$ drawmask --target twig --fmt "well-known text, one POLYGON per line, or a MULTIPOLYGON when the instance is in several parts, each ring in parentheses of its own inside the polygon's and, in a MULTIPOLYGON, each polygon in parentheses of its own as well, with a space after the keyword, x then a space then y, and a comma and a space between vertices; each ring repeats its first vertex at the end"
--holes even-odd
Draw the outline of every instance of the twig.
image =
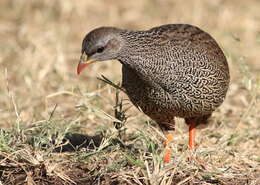
POLYGON ((123 89, 123 88, 111 81, 103 75, 102 74, 100 79, 100 77, 97 77, 98 80, 100 80, 105 83, 111 86, 124 92, 126 91, 123 89))

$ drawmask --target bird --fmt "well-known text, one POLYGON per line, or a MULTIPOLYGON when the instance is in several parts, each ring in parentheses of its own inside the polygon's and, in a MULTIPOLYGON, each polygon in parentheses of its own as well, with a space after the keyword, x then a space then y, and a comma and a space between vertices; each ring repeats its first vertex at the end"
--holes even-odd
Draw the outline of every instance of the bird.
POLYGON ((173 140, 173 136, 169 133, 175 129, 175 117, 183 118, 189 127, 189 139, 188 148, 193 152, 195 148, 195 130, 198 125, 208 123, 209 119, 214 111, 222 104, 226 96, 230 81, 229 66, 226 58, 222 50, 216 41, 210 34, 196 26, 188 24, 166 24, 146 30, 129 30, 113 27, 99 27, 87 33, 82 42, 81 56, 77 68, 77 73, 80 74, 82 70, 92 63, 110 60, 118 60, 122 65, 122 86, 129 98, 131 102, 145 114, 157 123, 166 136, 164 162, 170 162, 171 154, 169 147, 169 143, 173 140))

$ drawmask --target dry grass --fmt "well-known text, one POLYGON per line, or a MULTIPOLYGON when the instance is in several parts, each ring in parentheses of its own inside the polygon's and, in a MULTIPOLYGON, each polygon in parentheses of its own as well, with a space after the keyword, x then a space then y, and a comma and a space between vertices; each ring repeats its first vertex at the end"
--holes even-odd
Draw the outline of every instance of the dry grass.
POLYGON ((141 184, 161 185, 178 184, 260 184, 260 82, 260 17, 259 12, 260 2, 256 0, 247 1, 223 0, 211 1, 201 0, 197 1, 165 0, 122 1, 118 0, 96 1, 26 0, 28 1, 10 0, 0 2, 0 126, 0 184, 141 184), (101 73, 116 83, 121 81, 121 65, 115 61, 100 63, 92 66, 79 76, 76 75, 76 66, 78 61, 82 39, 87 31, 102 25, 109 25, 132 29, 145 29, 166 23, 188 23, 197 25, 212 34, 224 49, 229 62, 232 77, 230 89, 225 103, 214 113, 212 122, 207 128, 199 130, 197 137, 198 148, 196 152, 196 160, 190 161, 186 159, 191 155, 187 149, 187 129, 182 120, 177 120, 177 128, 173 146, 173 162, 166 165, 162 163, 163 136, 149 119, 133 107, 122 92, 119 96, 123 101, 123 109, 130 108, 125 114, 128 118, 120 132, 120 138, 113 124, 114 119, 116 90, 108 85, 96 79, 101 73), (71 153, 63 151, 77 150, 71 153))

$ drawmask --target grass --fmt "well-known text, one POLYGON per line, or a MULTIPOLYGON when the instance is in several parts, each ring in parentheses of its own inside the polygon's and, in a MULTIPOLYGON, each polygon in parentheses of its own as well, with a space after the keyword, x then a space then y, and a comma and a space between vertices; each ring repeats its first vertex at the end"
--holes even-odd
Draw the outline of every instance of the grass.
POLYGON ((232 0, 228 1, 196 1, 185 2, 180 0, 150 1, 146 0, 128 2, 115 0, 105 1, 63 1, 59 0, 27 1, 10 0, 0 2, 0 36, 1 40, 0 51, 0 184, 145 184, 157 185, 184 184, 260 184, 260 137, 260 78, 259 57, 260 43, 259 2, 255 0, 249 2, 232 0), (121 78, 121 65, 115 61, 101 63, 91 66, 79 76, 76 75, 76 68, 80 53, 82 39, 87 32, 96 27, 104 25, 116 26, 131 29, 145 29, 162 24, 179 22, 197 25, 210 33, 221 45, 228 59, 231 75, 231 85, 225 102, 213 115, 211 123, 205 128, 198 130, 196 141, 198 146, 195 154, 191 154, 187 148, 187 128, 182 119, 176 119, 176 129, 174 137, 172 162, 168 164, 162 163, 164 137, 156 125, 133 106, 124 93, 111 86, 111 82, 117 85, 121 78), (192 155, 195 160, 186 160, 192 155), (98 80, 97 76, 104 80, 98 80))

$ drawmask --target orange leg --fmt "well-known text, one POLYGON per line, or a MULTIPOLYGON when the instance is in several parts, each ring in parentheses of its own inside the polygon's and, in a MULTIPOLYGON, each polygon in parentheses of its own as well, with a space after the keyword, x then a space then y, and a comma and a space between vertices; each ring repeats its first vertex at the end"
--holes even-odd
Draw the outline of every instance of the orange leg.
POLYGON ((193 121, 190 121, 189 128, 189 148, 190 150, 194 150, 195 144, 195 129, 196 125, 195 121, 191 120, 193 121))
POLYGON ((169 146, 170 144, 173 140, 173 136, 172 135, 168 135, 167 134, 166 139, 164 143, 165 147, 164 153, 165 151, 165 156, 164 154, 163 160, 165 163, 169 163, 171 159, 171 150, 169 146))

